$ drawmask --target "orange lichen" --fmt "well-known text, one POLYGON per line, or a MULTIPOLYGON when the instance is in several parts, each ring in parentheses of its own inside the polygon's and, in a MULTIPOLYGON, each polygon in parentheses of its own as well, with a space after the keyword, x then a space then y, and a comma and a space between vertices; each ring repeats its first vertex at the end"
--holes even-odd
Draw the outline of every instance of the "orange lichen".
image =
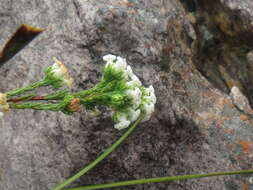
POLYGON ((241 120, 244 121, 249 121, 249 117, 247 115, 243 114, 241 114, 240 117, 241 120))
POLYGON ((252 152, 253 148, 253 142, 244 140, 240 140, 239 143, 242 147, 243 148, 243 152, 246 154, 250 154, 252 152))
POLYGON ((241 189, 244 190, 249 190, 249 189, 248 185, 243 183, 241 186, 241 189))

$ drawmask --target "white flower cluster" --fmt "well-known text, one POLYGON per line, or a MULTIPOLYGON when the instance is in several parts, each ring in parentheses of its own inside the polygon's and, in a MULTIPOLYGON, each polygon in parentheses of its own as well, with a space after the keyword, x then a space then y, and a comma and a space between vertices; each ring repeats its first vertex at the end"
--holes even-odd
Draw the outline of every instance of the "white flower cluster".
POLYGON ((4 111, 5 112, 9 111, 9 104, 7 103, 7 99, 6 94, 0 93, 0 117, 1 119, 4 115, 4 111))
POLYGON ((146 121, 150 119, 151 115, 154 111, 154 105, 156 102, 156 97, 154 91, 154 89, 152 85, 150 85, 149 88, 143 88, 143 92, 142 101, 141 109, 144 114, 143 122, 144 121, 146 121))
POLYGON ((103 57, 103 60, 107 62, 105 67, 109 66, 109 65, 113 67, 115 70, 120 71, 122 72, 127 85, 129 89, 127 91, 126 89, 126 94, 131 98, 132 102, 132 103, 127 110, 128 111, 122 112, 118 112, 114 113, 116 122, 117 122, 114 127, 119 130, 122 129, 126 128, 133 122, 137 120, 141 113, 144 117, 142 121, 146 121, 150 119, 151 115, 154 111, 154 106, 156 102, 156 97, 155 95, 153 85, 148 88, 143 87, 141 82, 137 76, 133 73, 132 68, 128 65, 127 64, 126 59, 122 58, 121 57, 109 54, 103 57))
POLYGON ((54 63, 52 67, 52 72, 54 77, 63 80, 61 81, 69 87, 71 87, 73 82, 73 80, 70 76, 67 68, 64 64, 57 59, 58 58, 53 57, 54 63))

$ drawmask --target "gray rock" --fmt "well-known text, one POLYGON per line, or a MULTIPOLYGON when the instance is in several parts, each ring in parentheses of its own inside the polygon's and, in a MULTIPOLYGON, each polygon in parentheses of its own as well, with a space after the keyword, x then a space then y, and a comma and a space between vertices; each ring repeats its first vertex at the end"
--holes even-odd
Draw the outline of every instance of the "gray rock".
MULTIPOLYGON (((242 89, 252 106, 252 82, 251 78, 252 66, 247 63, 246 55, 252 48, 252 34, 248 29, 253 17, 252 13, 253 5, 250 1, 226 1, 210 0, 205 2, 196 0, 189 4, 185 4, 178 0, 164 1, 152 0, 126 0, 122 1, 110 0, 91 1, 87 0, 67 0, 55 1, 51 0, 17 1, 6 0, 0 6, 0 44, 4 44, 10 35, 20 24, 24 23, 47 29, 21 52, 0 68, 0 91, 5 92, 43 78, 43 69, 52 64, 52 57, 56 57, 68 66, 75 81, 73 91, 90 88, 99 80, 103 66, 102 56, 111 53, 125 57, 145 85, 152 84, 155 88, 158 99, 156 111, 151 120, 140 125, 132 135, 111 155, 85 176, 72 185, 74 186, 103 183, 115 181, 184 174, 234 170, 252 168, 253 154, 253 114, 249 112, 245 113, 234 105, 229 93, 232 85, 242 89), (229 30, 233 27, 241 26, 240 30, 229 30), (217 10, 216 15, 210 10, 217 10), (247 34, 244 39, 243 34, 247 34)), ((84 110, 80 113, 76 113, 70 116, 55 112, 27 110, 13 110, 5 116, 0 129, 0 190, 47 190, 52 188, 74 174, 99 155, 103 150, 111 145, 123 132, 112 128, 113 123, 108 112, 96 117, 84 110)), ((230 176, 223 177, 126 187, 120 189, 141 189, 212 190, 221 189, 228 190, 253 188, 251 176, 230 176)), ((40 93, 46 93, 51 89, 42 89, 40 93)))

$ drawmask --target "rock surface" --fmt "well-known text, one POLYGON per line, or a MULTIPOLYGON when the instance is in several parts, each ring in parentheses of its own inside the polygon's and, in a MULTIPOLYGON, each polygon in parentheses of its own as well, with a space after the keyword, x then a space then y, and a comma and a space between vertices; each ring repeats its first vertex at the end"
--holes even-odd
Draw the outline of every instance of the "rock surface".
MULTIPOLYGON (((109 157, 77 182, 73 186, 152 177, 244 169, 252 169, 253 155, 253 112, 248 104, 245 110, 239 109, 230 95, 230 89, 235 85, 246 95, 251 105, 253 101, 252 66, 248 54, 253 48, 252 14, 253 4, 251 0, 236 1, 214 0, 191 0, 188 4, 181 0, 162 1, 158 0, 63 0, 59 1, 49 0, 17 1, 5 0, 0 5, 0 45, 4 43, 20 24, 24 23, 47 29, 42 34, 11 60, 0 68, 0 91, 4 92, 42 78, 44 68, 52 64, 52 57, 56 57, 68 66, 75 81, 74 91, 93 86, 100 78, 103 65, 102 56, 109 53, 116 54, 126 58, 145 85, 153 84, 158 100, 155 113, 150 121, 140 125, 134 133, 109 157)), ((113 123, 107 113, 95 117, 85 111, 68 116, 61 113, 27 110, 13 110, 5 116, 0 128, 0 190, 49 190, 81 169, 85 165, 97 157, 103 150, 111 145, 123 132, 112 128, 113 123)), ((153 184, 120 188, 137 190, 142 189, 156 190, 160 189, 193 190, 235 190, 240 189, 244 190, 253 189, 252 176, 231 176, 167 183, 153 184)))

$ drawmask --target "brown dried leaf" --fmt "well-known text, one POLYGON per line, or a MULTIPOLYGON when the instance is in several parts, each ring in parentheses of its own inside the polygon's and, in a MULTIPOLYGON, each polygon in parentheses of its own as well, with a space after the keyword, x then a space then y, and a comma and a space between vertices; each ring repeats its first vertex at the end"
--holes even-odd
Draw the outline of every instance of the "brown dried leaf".
POLYGON ((22 24, 11 37, 6 44, 0 53, 0 66, 2 65, 13 57, 21 50, 27 45, 39 34, 43 31, 44 31, 44 29, 38 28, 33 27, 25 24, 22 24))

